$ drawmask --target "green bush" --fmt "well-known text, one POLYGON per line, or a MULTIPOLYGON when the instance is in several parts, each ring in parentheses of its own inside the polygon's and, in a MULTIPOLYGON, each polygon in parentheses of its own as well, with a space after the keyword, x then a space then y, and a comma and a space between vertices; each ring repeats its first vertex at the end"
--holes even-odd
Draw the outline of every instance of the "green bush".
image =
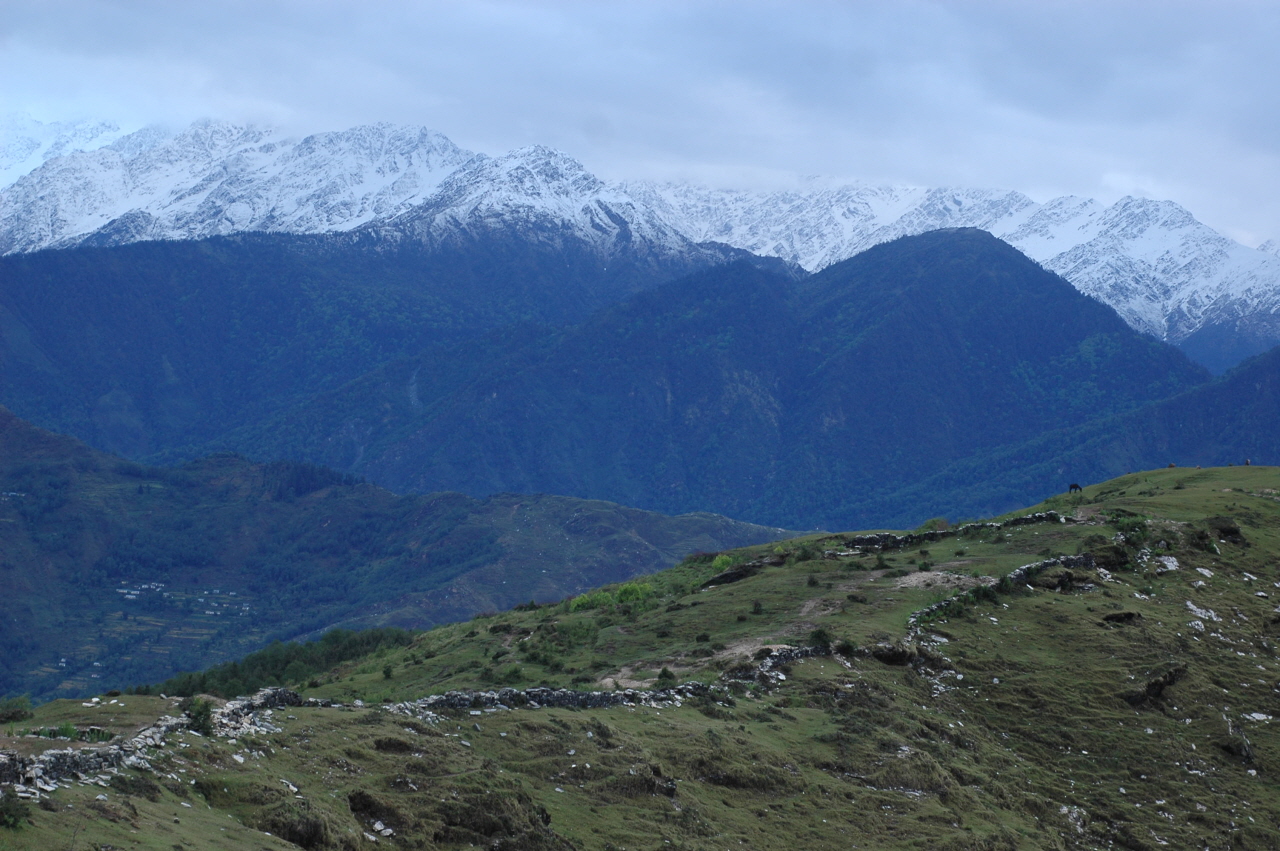
POLYGON ((628 605, 646 601, 654 595, 653 588, 649 583, 627 582, 614 589, 603 589, 576 597, 571 600, 568 608, 570 612, 599 609, 617 605, 628 605))
POLYGON ((24 695, 5 699, 0 702, 0 723, 10 723, 25 720, 33 716, 29 697, 24 695))
POLYGON ((613 605, 615 601, 615 596, 606 590, 600 590, 573 598, 569 606, 569 611, 574 612, 598 609, 613 605))
POLYGON ((813 647, 821 649, 825 651, 829 651, 833 640, 829 632, 822 628, 816 628, 810 634, 808 640, 808 644, 813 647))
POLYGON ((644 583, 629 582, 623 584, 617 589, 616 596, 617 603, 628 603, 641 601, 647 599, 653 595, 653 587, 648 583, 644 583))

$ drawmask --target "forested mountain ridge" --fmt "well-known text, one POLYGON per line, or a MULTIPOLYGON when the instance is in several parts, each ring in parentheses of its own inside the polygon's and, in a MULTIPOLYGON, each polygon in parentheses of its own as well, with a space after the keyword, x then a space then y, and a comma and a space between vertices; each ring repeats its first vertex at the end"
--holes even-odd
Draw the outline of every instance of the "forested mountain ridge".
MULTIPOLYGON (((1213 381, 1169 398, 1073 428, 1052 431, 1021 444, 1001 448, 984 457, 963 461, 939 470, 891 495, 894 501, 913 502, 923 513, 953 512, 952 516, 980 516, 1022 494, 1035 491, 1043 481, 1062 480, 1088 481, 1126 474, 1134 470, 1168 465, 1187 468, 1273 463, 1280 453, 1280 348, 1250 359, 1213 381)), ((870 491, 860 497, 865 505, 874 506, 888 494, 870 491)))
POLYGON ((67 694, 149 680, 241 655, 274 639, 295 637, 340 625, 426 627, 521 603, 550 600, 668 566, 690 552, 777 538, 782 532, 707 514, 668 517, 604 502, 538 495, 501 494, 481 501, 453 492, 404 497, 331 470, 292 462, 252 463, 234 454, 208 457, 177 468, 148 467, 92 450, 76 440, 38 429, 0 408, 0 576, 7 591, 0 631, 0 693, 67 694))
MULTIPOLYGON (((806 278, 758 261, 727 267, 733 252, 708 245, 697 261, 604 264, 596 255, 494 234, 448 250, 429 251, 375 235, 307 237, 263 235, 48 252, 0 258, 0 377, 4 400, 19 414, 134 458, 182 462, 218 450, 331 465, 399 490, 461 490, 478 497, 502 491, 568 493, 669 512, 711 509, 782 527, 911 524, 925 505, 970 506, 974 515, 996 512, 1058 487, 1078 466, 1103 476, 1159 461, 1149 452, 1122 464, 1065 463, 1057 436, 1039 443, 1035 463, 1009 465, 996 454, 1188 390, 1208 377, 1169 349, 1129 331, 1113 314, 991 237, 962 229, 900 240, 806 278), (939 474, 954 484, 925 497, 916 486, 939 474), (677 280, 683 272, 711 267, 702 277, 677 280)), ((1246 436, 1273 433, 1271 413, 1247 404, 1248 422, 1215 438, 1211 464, 1269 455, 1246 450, 1246 436)), ((1188 452, 1200 432, 1181 430, 1188 452)))
POLYGON ((419 244, 389 243, 375 234, 311 236, 249 234, 201 241, 147 242, 112 248, 80 248, 0 257, 0 403, 46 427, 75 435, 98 447, 132 457, 194 458, 196 447, 318 391, 334 388, 400 356, 420 354, 518 322, 557 324, 576 321, 632 293, 743 254, 721 246, 701 246, 679 256, 646 254, 638 245, 628 256, 611 258, 564 239, 544 245, 530 234, 496 227, 472 232, 464 244, 426 249, 419 244))
MULTIPOLYGON (((406 489, 446 486, 474 494, 511 490, 588 494, 660 510, 679 511, 696 506, 776 525, 836 528, 910 521, 913 506, 891 500, 869 507, 858 494, 890 492, 953 462, 1175 394, 1209 378, 1175 349, 1133 332, 1112 312, 987 233, 961 229, 898 239, 796 282, 748 265, 726 265, 636 296, 572 328, 498 333, 443 358, 407 358, 232 436, 223 446, 265 457, 292 453, 406 489)), ((1039 482, 1037 494, 1061 486, 1056 480, 1039 482)))

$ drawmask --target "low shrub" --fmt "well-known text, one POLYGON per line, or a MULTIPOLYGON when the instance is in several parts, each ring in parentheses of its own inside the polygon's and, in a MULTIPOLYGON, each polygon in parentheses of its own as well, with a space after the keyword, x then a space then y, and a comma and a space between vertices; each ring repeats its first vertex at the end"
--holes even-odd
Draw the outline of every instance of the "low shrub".
POLYGON ((825 651, 829 651, 833 640, 829 632, 822 628, 817 628, 812 631, 808 638, 808 642, 809 646, 819 648, 825 651))
POLYGON ((25 695, 5 699, 0 702, 0 723, 11 723, 25 720, 33 716, 30 699, 25 695))

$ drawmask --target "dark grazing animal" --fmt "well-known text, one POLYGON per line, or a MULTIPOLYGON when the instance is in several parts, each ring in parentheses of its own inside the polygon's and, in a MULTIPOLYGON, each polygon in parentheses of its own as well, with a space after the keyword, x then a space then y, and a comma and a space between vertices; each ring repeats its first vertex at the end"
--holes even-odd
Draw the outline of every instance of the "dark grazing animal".
POLYGON ((1073 483, 1069 485, 1069 493, 1073 493, 1082 492, 1082 488, 1078 483, 1073 483))

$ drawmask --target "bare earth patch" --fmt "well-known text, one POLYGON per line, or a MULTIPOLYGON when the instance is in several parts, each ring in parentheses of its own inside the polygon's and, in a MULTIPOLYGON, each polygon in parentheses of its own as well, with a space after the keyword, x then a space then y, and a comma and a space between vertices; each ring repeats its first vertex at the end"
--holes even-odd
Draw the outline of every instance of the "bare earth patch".
POLYGON ((653 678, 643 679, 634 679, 632 666, 623 666, 617 674, 612 676, 604 676, 597 681, 601 689, 608 691, 627 688, 640 689, 648 689, 657 681, 653 678))
POLYGON ((895 588, 931 588, 961 591, 982 585, 994 585, 997 579, 988 576, 976 577, 943 571, 919 571, 900 578, 895 583, 895 588))

